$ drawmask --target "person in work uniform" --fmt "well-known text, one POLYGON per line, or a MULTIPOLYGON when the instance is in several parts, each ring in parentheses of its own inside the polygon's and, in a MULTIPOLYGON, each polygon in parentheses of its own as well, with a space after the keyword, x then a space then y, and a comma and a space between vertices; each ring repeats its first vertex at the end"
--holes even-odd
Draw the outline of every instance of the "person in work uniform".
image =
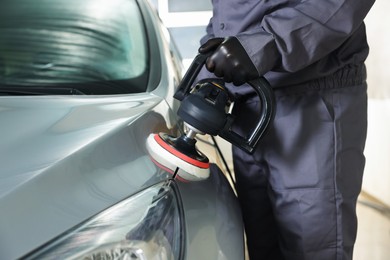
POLYGON ((276 98, 276 115, 267 133, 261 140, 253 156, 233 146, 233 157, 237 191, 246 231, 248 251, 251 260, 271 259, 306 260, 352 259, 357 230, 356 204, 361 188, 365 159, 363 152, 365 144, 367 123, 367 93, 365 61, 369 50, 363 20, 373 4, 374 0, 213 0, 213 15, 207 28, 207 35, 201 39, 200 53, 212 52, 200 77, 216 76, 234 84, 227 87, 236 97, 234 110, 237 130, 246 133, 251 128, 261 105, 251 87, 243 83, 263 75, 272 85, 276 98))

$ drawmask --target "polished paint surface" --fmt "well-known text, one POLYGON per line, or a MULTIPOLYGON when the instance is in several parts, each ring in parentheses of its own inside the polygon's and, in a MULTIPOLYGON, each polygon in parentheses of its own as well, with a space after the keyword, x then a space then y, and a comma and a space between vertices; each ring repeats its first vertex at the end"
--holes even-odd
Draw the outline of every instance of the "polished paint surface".
MULTIPOLYGON (((0 249, 0 259, 16 259, 26 255, 56 238, 62 238, 69 230, 111 207, 126 198, 159 182, 172 178, 171 174, 158 168, 151 160, 145 146, 147 137, 152 133, 165 132, 176 136, 180 125, 176 113, 179 103, 173 99, 174 90, 180 79, 180 67, 177 51, 166 30, 144 1, 138 1, 139 6, 143 13, 148 31, 148 40, 156 42, 150 50, 152 61, 149 70, 149 84, 144 93, 107 95, 92 95, 0 96, 0 249)), ((241 259, 243 255, 243 232, 240 213, 236 198, 229 184, 220 171, 214 168, 209 179, 198 182, 178 183, 185 223, 185 260, 198 260, 200 255, 205 259, 241 259)), ((104 243, 104 234, 100 237, 104 243)))
MULTIPOLYGON (((141 189, 169 177, 166 173, 159 171, 150 160, 144 147, 144 142, 147 135, 142 129, 152 129, 164 124, 163 115, 153 112, 153 108, 162 100, 156 96, 144 94, 133 97, 121 97, 75 98, 69 97, 55 98, 51 97, 33 98, 1 98, 0 120, 8 123, 0 125, 2 136, 0 140, 0 163, 2 167, 0 174, 0 207, 2 211, 0 218, 0 250, 2 256, 16 257, 18 252, 27 252, 58 235, 82 221, 141 189)), ((167 110, 166 104, 162 102, 156 109, 167 110)))

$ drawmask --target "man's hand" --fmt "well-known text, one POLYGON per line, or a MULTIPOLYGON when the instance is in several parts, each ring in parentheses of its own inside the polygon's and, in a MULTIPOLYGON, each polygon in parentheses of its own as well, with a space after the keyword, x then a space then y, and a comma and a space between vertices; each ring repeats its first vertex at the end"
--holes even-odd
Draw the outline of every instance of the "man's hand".
POLYGON ((202 53, 213 52, 206 62, 206 68, 217 76, 223 78, 225 82, 233 82, 234 85, 239 86, 249 81, 259 77, 258 71, 245 50, 239 41, 236 37, 229 37, 227 38, 214 38, 209 40, 199 48, 199 52, 202 53))

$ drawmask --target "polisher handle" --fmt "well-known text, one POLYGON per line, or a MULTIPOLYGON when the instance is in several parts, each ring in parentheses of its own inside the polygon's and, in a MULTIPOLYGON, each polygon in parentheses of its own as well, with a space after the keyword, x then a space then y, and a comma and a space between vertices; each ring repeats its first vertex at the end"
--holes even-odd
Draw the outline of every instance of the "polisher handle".
POLYGON ((183 78, 179 84, 177 89, 174 95, 174 98, 180 100, 178 101, 182 101, 190 92, 191 87, 199 73, 205 63, 207 58, 213 53, 211 52, 207 52, 209 53, 200 53, 196 56, 188 69, 185 74, 183 78))
POLYGON ((256 146, 261 138, 264 134, 268 127, 270 123, 273 119, 275 114, 275 99, 274 94, 272 88, 268 82, 263 76, 248 82, 249 85, 252 86, 259 98, 261 103, 261 112, 260 117, 256 125, 252 131, 245 138, 231 130, 234 120, 233 116, 229 115, 226 123, 223 129, 220 131, 219 136, 236 146, 250 153, 253 153, 256 146))
MULTIPOLYGON (((272 88, 268 82, 264 77, 260 77, 251 81, 247 82, 255 91, 261 102, 261 112, 259 120, 253 130, 245 137, 242 136, 232 131, 232 125, 234 121, 234 117, 228 113, 226 123, 223 129, 217 134, 221 137, 236 146, 250 153, 253 152, 257 144, 265 132, 273 118, 275 113, 275 100, 272 88)), ((206 53, 200 53, 196 56, 185 74, 174 95, 174 98, 182 101, 186 96, 190 94, 191 89, 194 82, 207 59, 213 52, 213 51, 206 53)))

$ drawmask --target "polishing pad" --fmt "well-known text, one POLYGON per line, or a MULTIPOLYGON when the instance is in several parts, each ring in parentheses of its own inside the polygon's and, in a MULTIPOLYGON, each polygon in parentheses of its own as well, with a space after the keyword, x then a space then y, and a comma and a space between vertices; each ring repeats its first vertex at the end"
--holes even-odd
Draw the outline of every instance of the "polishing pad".
POLYGON ((164 133, 158 134, 151 134, 148 136, 146 146, 149 154, 156 165, 164 170, 173 174, 176 172, 177 178, 183 181, 200 181, 208 178, 210 174, 210 165, 207 158, 199 152, 196 157, 184 151, 180 151, 180 147, 170 140, 176 140, 176 139, 164 133))

